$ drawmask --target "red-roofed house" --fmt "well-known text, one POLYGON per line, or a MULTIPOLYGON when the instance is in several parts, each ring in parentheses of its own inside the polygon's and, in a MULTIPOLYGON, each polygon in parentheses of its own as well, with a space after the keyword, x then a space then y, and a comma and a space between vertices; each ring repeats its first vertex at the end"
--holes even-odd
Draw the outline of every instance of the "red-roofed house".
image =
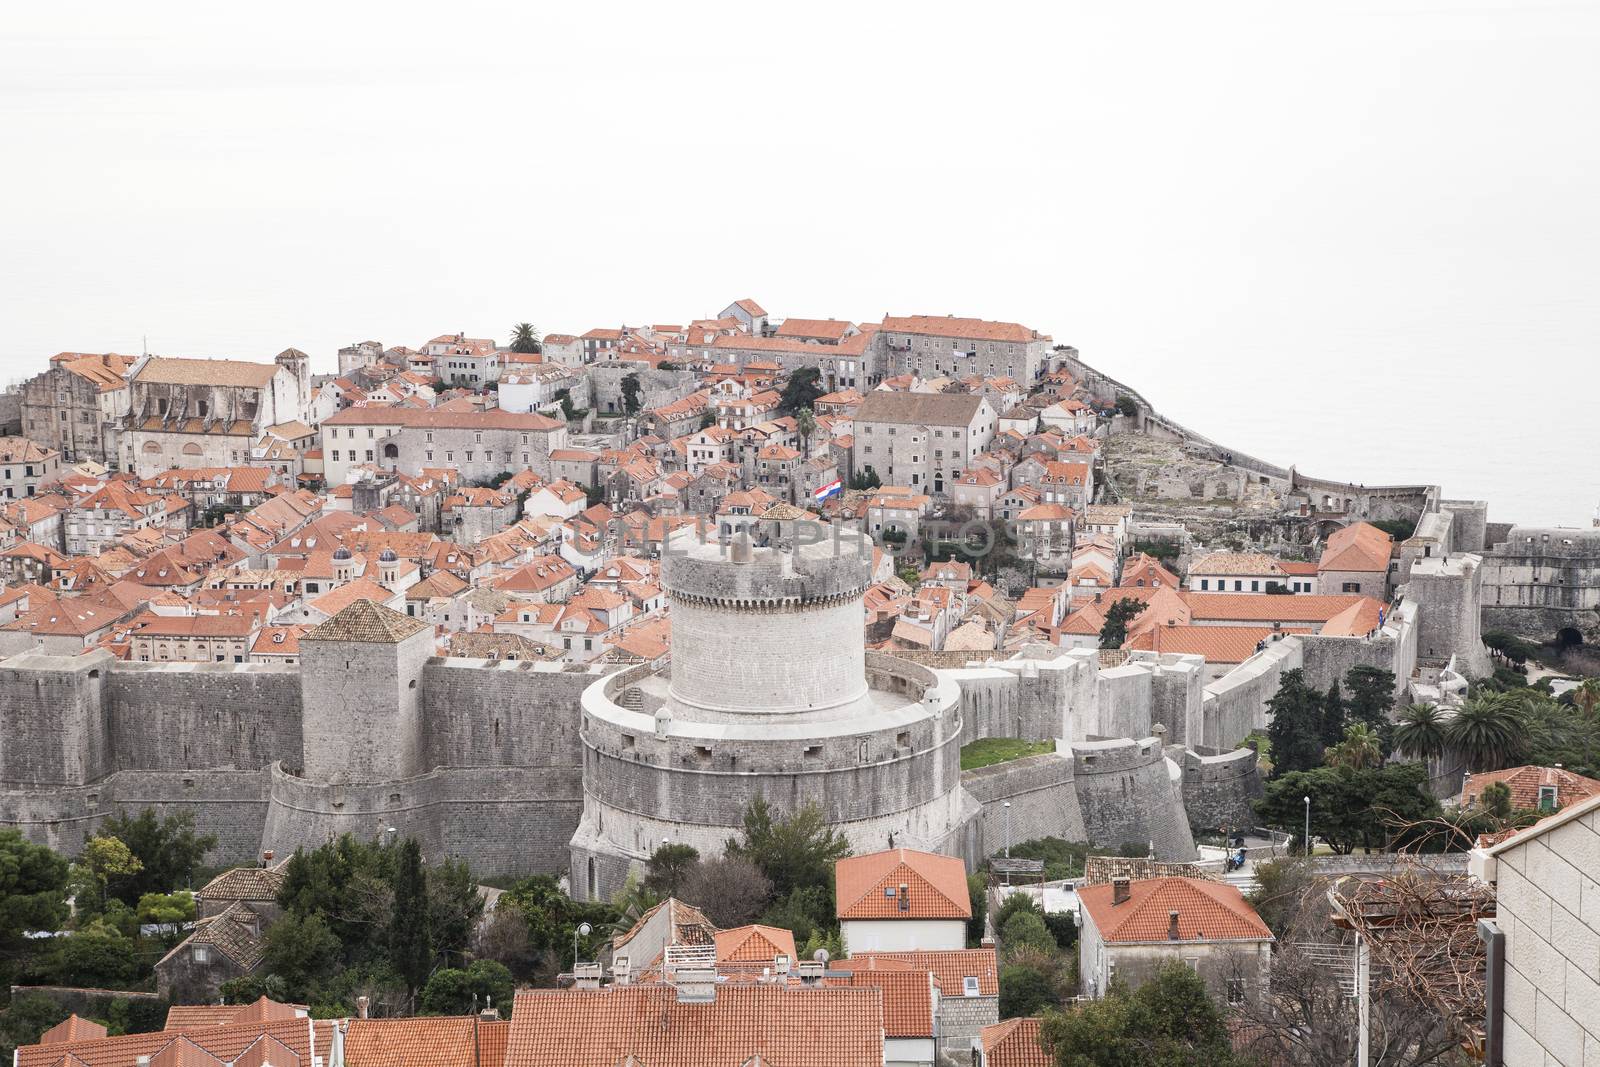
POLYGON ((1546 813, 1554 812, 1566 806, 1600 794, 1600 781, 1570 772, 1562 768, 1527 765, 1513 768, 1470 775, 1466 778, 1460 797, 1460 806, 1464 808, 1475 804, 1489 785, 1503 783, 1511 790, 1511 806, 1518 810, 1535 810, 1546 813))
POLYGON ((1387 598, 1393 543, 1391 535, 1369 523, 1358 522, 1334 532, 1328 537, 1317 568, 1318 583, 1322 592, 1333 594, 1360 594, 1381 599, 1387 598))
POLYGON ((1135 988, 1166 964, 1182 961, 1201 976, 1219 999, 1231 1004, 1254 1000, 1266 992, 1274 937, 1263 921, 1234 886, 1197 878, 1167 877, 1134 881, 1122 878, 1078 889, 1082 927, 1079 946, 1079 966, 1083 991, 1090 997, 1104 997, 1113 977, 1135 988))
POLYGON ((937 950, 965 948, 966 923, 972 914, 964 864, 960 858, 902 848, 875 853, 841 859, 836 865, 836 905, 844 948, 852 954, 876 951, 937 950))
POLYGON ((1040 1043, 1040 1017, 1012 1018, 982 1029, 979 1067, 1054 1067, 1056 1060, 1040 1043))

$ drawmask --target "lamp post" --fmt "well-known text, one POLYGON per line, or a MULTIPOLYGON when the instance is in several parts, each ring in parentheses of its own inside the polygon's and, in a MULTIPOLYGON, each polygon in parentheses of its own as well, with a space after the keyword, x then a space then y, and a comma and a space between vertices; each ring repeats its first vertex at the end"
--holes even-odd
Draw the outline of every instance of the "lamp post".
POLYGON ((1310 812, 1311 798, 1306 794, 1303 798, 1305 809, 1305 831, 1303 840, 1306 857, 1310 857, 1312 851, 1311 846, 1311 840, 1309 827, 1310 823, 1310 812))
POLYGON ((589 923, 585 922, 579 924, 574 931, 574 970, 577 966, 579 961, 579 939, 588 937, 592 933, 592 928, 589 923))
POLYGON ((1008 800, 1003 802, 1004 819, 1006 843, 1005 854, 1006 858, 1010 858, 1011 852, 1011 827, 1009 814, 1012 803, 1008 800))

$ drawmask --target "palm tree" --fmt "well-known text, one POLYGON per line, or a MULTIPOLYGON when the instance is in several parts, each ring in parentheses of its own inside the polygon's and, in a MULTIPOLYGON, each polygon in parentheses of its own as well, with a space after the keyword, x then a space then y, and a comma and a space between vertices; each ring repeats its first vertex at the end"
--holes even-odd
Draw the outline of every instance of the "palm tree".
POLYGON ((1447 721, 1442 711, 1434 704, 1423 703, 1410 706, 1400 713, 1392 733, 1393 746, 1397 750, 1425 761, 1433 760, 1443 756, 1446 749, 1446 737, 1447 721))
POLYGON ((1520 753, 1525 725, 1515 698, 1503 693, 1476 696, 1467 701, 1445 727, 1445 739, 1448 746, 1460 752, 1473 771, 1497 770, 1507 765, 1520 753))
POLYGON ((802 450, 804 457, 809 458, 810 454, 810 441, 815 429, 815 420, 811 408, 804 407, 797 410, 795 414, 797 432, 802 442, 802 450))
POLYGON ((1586 679, 1571 691, 1573 704, 1588 714, 1593 714, 1597 706, 1600 706, 1600 678, 1590 678, 1586 679))
POLYGON ((511 350, 516 353, 532 354, 541 352, 541 338, 534 324, 527 322, 522 322, 514 325, 512 329, 511 350))
POLYGON ((1343 741, 1329 750, 1327 762, 1333 765, 1346 767, 1354 771, 1378 766, 1382 761, 1382 749, 1380 737, 1371 727, 1363 723, 1353 723, 1346 728, 1343 741))

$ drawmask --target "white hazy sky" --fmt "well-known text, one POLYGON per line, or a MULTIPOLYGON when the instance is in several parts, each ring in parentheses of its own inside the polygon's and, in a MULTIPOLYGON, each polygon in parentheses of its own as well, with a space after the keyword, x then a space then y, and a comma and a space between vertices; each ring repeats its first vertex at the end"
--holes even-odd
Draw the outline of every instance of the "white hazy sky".
POLYGON ((14 6, 0 29, 0 378, 26 377, 56 350, 124 351, 263 359, 292 344, 329 369, 337 346, 362 338, 414 345, 447 329, 500 338, 521 318, 553 331, 691 318, 748 294, 778 317, 950 313, 1019 320, 1050 333, 1197 429, 1269 459, 1363 481, 1438 480, 1451 495, 1488 496, 1492 519, 1586 523, 1600 492, 1600 265, 1600 1, 1219 3, 530 5, 80 3, 14 6))

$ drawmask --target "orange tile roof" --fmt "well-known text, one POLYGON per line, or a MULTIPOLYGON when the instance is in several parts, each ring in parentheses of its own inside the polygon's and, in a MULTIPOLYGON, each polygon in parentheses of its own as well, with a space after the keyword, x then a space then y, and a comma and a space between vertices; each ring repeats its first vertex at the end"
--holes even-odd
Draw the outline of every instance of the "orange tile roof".
POLYGON ((793 962, 796 958, 796 948, 792 930, 754 924, 718 932, 714 936, 718 962, 759 962, 770 964, 778 954, 786 955, 793 962))
POLYGON ((1519 767, 1470 775, 1466 780, 1462 793, 1462 805, 1467 806, 1475 802, 1488 785, 1503 782, 1510 788, 1513 809, 1537 810, 1539 806, 1539 793, 1542 786, 1556 788, 1556 803, 1559 808, 1600 794, 1600 781, 1573 773, 1561 768, 1525 765, 1519 767))
POLYGON ((971 949, 892 951, 877 951, 857 953, 845 960, 835 961, 829 965, 836 969, 849 965, 852 960, 871 959, 896 963, 934 973, 943 997, 959 997, 963 995, 964 978, 977 977, 980 996, 998 996, 997 951, 992 947, 971 949))
POLYGON ((881 328, 887 331, 964 339, 1024 343, 1035 340, 1049 340, 1035 331, 1016 323, 986 321, 981 319, 917 315, 913 316, 895 317, 886 315, 882 321, 881 328))
POLYGON ((836 863, 837 918, 842 919, 970 919, 971 911, 964 863, 960 858, 900 848, 860 856, 848 857, 836 863), (909 902, 899 893, 902 883, 908 888, 909 902))
POLYGON ((63 1042, 100 1039, 107 1037, 107 1031, 104 1025, 82 1018, 73 1012, 64 1020, 44 1032, 38 1039, 38 1044, 45 1045, 63 1042))
POLYGON ((1114 883, 1082 887, 1078 894, 1082 906, 1106 943, 1168 942, 1170 912, 1178 912, 1178 941, 1269 940, 1274 936, 1234 886, 1201 879, 1167 877, 1129 882, 1129 899, 1113 905, 1114 883))
POLYGON ((1122 647, 1128 650, 1140 650, 1164 653, 1201 655, 1208 663, 1223 664, 1241 663, 1255 653, 1258 645, 1280 631, 1257 627, 1171 625, 1156 625, 1129 638, 1122 647))
POLYGON ((517 993, 504 1067, 615 1067, 630 1063, 645 1067, 747 1067, 754 1062, 779 1067, 863 1067, 882 1064, 884 1020, 881 993, 876 989, 829 986, 810 988, 728 983, 719 986, 711 1003, 678 1003, 676 988, 662 984, 614 986, 593 990, 527 989, 517 993))
POLYGON ((347 1067, 501 1067, 510 1023, 481 1021, 475 1016, 350 1019, 345 1036, 344 1054, 347 1067))
POLYGON ((1387 572, 1394 541, 1388 533, 1368 523, 1358 522, 1335 532, 1328 537, 1318 567, 1319 571, 1369 572, 1387 572))
POLYGON ((1355 594, 1324 595, 1302 594, 1201 593, 1189 592, 1183 595, 1193 619, 1204 620, 1255 622, 1326 622, 1366 599, 1381 608, 1380 602, 1355 594))
POLYGON ((1012 1018, 999 1023, 983 1027, 980 1032, 985 1067, 1054 1067, 1055 1058, 1040 1045, 1040 1017, 1012 1018))
POLYGON ((888 968, 875 966, 875 960, 858 959, 838 962, 845 966, 854 961, 859 967, 833 966, 832 970, 848 970, 850 977, 841 979, 831 978, 827 980, 829 985, 878 988, 882 991, 882 1001, 884 1036, 891 1039, 928 1038, 934 1036, 934 1013, 935 983, 930 971, 906 968, 897 963, 888 968))
POLYGON ((16 1052, 15 1067, 50 1067, 69 1054, 76 1057, 88 1067, 134 1067, 141 1056, 155 1057, 178 1037, 187 1040, 223 1062, 232 1062, 265 1034, 270 1035, 292 1050, 302 1064, 310 1064, 313 1039, 319 1055, 325 1056, 333 1044, 332 1023, 325 1021, 313 1024, 310 1019, 292 1018, 195 1029, 176 1035, 170 1030, 110 1037, 102 1039, 20 1047, 16 1052))

